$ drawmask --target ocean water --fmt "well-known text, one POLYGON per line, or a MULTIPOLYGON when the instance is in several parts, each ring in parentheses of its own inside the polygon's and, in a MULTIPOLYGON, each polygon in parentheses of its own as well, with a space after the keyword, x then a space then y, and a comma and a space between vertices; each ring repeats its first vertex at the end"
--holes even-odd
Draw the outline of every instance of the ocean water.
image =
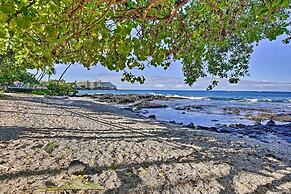
MULTIPOLYGON (((147 115, 155 114, 159 120, 181 122, 185 124, 192 122, 196 125, 209 126, 214 126, 220 124, 232 124, 236 123, 247 124, 252 124, 256 123, 248 117, 261 114, 291 115, 291 92, 267 92, 245 91, 200 91, 178 90, 113 90, 115 91, 107 90, 84 90, 79 92, 79 94, 151 94, 175 97, 179 97, 179 98, 166 101, 155 101, 155 103, 165 104, 168 108, 150 109, 141 110, 141 114, 147 115), (181 110, 188 105, 188 109, 181 110)), ((280 124, 284 124, 285 122, 275 121, 280 124)), ((264 124, 267 120, 260 121, 264 124)))

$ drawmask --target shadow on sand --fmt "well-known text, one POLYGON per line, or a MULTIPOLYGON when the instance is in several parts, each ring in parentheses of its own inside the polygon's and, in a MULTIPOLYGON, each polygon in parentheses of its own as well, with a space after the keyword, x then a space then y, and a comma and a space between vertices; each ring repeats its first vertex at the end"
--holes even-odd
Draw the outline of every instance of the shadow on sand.
MULTIPOLYGON (((161 124, 162 128, 158 130, 154 128, 145 130, 132 127, 129 126, 135 123, 137 118, 139 122, 152 123, 156 124, 156 121, 144 120, 140 119, 135 115, 111 106, 80 100, 49 100, 44 98, 26 97, 14 97, 14 101, 38 103, 42 108, 53 107, 64 110, 67 114, 49 113, 44 113, 53 116, 63 116, 72 115, 76 117, 87 119, 90 122, 96 122, 103 126, 108 126, 108 130, 90 129, 82 129, 63 127, 40 128, 15 126, 0 126, 0 142, 9 144, 9 141, 20 139, 39 139, 48 140, 57 139, 58 141, 75 140, 89 141, 94 140, 114 142, 123 140, 132 142, 141 143, 147 140, 166 143, 171 145, 176 149, 183 150, 188 148, 197 146, 201 148, 199 151, 194 149, 190 154, 177 157, 170 157, 165 159, 155 160, 148 160, 145 158, 142 162, 136 163, 136 162, 116 164, 108 166, 99 166, 97 171, 96 166, 92 166, 90 170, 90 174, 99 174, 105 171, 114 169, 121 181, 121 185, 117 188, 109 189, 103 192, 108 193, 128 192, 131 191, 138 193, 144 193, 157 191, 160 192, 177 186, 190 185, 195 187, 199 179, 187 179, 181 180, 174 184, 169 183, 155 187, 151 187, 143 185, 141 178, 132 172, 132 169, 136 169, 141 167, 146 168, 153 166, 172 165, 177 164, 202 163, 212 162, 218 164, 228 164, 230 167, 230 171, 227 175, 220 177, 210 177, 215 179, 223 186, 219 193, 235 193, 234 178, 242 172, 249 173, 265 177, 272 177, 271 173, 278 172, 284 170, 290 173, 287 169, 291 167, 289 161, 281 161, 277 166, 275 163, 271 169, 269 159, 260 153, 254 153, 246 149, 223 142, 217 139, 213 139, 207 143, 202 141, 194 141, 200 138, 191 132, 184 130, 169 129, 161 124), (127 117, 134 120, 130 121, 122 121, 118 123, 110 123, 103 119, 94 117, 94 115, 78 111, 80 108, 91 113, 102 114, 110 114, 127 117), (259 163, 254 166, 253 162, 246 158, 252 154, 259 163), (244 163, 244 167, 240 167, 241 163, 244 163), (239 158, 245 161, 238 161, 239 158), (131 173, 129 177, 127 173, 131 173)), ((64 167, 54 169, 36 170, 29 170, 25 171, 4 173, 0 171, 0 181, 8 181, 21 178, 29 178, 30 176, 47 175, 52 176, 60 174, 67 169, 64 167)), ((278 188, 283 185, 291 182, 291 175, 288 173, 279 178, 265 184, 258 185, 252 193, 284 192, 278 188)), ((18 114, 32 114, 36 117, 45 114, 41 113, 36 113, 32 112, 18 114)), ((2 114, 9 113, 9 111, 1 110, 2 114)))

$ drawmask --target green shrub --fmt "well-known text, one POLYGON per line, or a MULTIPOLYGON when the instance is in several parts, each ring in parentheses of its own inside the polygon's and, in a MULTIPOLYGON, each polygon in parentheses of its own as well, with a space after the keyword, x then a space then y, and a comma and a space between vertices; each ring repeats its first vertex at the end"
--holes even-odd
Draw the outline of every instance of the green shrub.
POLYGON ((41 89, 32 91, 32 94, 43 95, 60 96, 73 95, 77 94, 76 84, 74 83, 67 83, 63 81, 57 82, 59 81, 54 80, 50 80, 50 81, 43 83, 43 86, 47 88, 45 89, 41 89))
POLYGON ((48 95, 49 93, 50 92, 46 89, 39 89, 38 90, 34 90, 30 93, 32 94, 39 95, 48 95))

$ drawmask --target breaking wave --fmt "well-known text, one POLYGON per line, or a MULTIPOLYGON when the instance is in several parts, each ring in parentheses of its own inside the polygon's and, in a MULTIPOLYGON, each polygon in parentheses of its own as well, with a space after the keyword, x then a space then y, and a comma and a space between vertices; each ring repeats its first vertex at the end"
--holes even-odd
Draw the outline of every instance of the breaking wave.
POLYGON ((172 95, 166 95, 166 97, 173 98, 182 99, 199 100, 204 100, 225 101, 242 102, 251 102, 255 103, 260 102, 264 102, 281 103, 290 103, 291 101, 291 100, 283 99, 279 99, 261 98, 236 98, 218 97, 208 97, 194 96, 190 96, 172 95))

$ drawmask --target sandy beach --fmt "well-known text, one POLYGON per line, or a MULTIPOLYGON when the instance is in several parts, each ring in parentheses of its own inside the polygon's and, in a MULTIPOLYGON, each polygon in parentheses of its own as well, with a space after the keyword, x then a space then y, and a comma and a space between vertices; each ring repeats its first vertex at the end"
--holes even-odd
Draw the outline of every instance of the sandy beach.
POLYGON ((57 193, 291 193, 291 148, 284 144, 268 144, 249 138, 243 138, 230 134, 218 133, 202 130, 192 130, 184 127, 156 121, 156 120, 138 116, 128 111, 112 106, 96 102, 90 98, 73 97, 66 99, 49 98, 26 95, 14 95, 10 94, 0 98, 0 193, 44 193, 48 192, 57 193), (77 160, 87 165, 86 172, 82 175, 72 175, 68 170, 70 162, 77 160))

